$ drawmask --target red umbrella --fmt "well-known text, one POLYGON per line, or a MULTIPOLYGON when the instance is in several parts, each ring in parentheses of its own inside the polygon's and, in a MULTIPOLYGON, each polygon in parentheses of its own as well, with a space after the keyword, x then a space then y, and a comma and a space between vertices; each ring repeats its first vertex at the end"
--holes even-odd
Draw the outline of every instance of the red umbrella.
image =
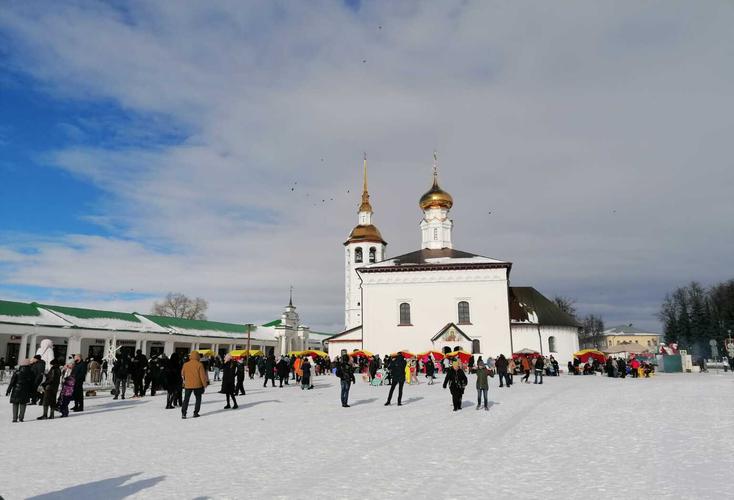
POLYGON ((601 363, 606 363, 606 356, 601 352, 597 350, 593 349, 586 349, 574 353, 574 357, 578 359, 583 363, 587 363, 591 359, 596 360, 601 363))
POLYGON ((448 353, 444 356, 447 358, 453 358, 458 357, 459 360, 463 363, 467 363, 469 359, 473 357, 472 355, 464 351, 453 351, 455 352, 448 353))

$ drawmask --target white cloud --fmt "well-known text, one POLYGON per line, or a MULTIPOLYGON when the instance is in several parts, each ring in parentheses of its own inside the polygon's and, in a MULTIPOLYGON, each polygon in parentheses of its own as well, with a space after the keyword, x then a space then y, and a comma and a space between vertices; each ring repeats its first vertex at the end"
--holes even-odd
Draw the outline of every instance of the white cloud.
POLYGON ((65 148, 52 155, 53 163, 105 189, 110 194, 90 215, 122 229, 119 239, 72 235, 50 242, 44 237, 33 255, 11 261, 5 282, 116 293, 132 288, 154 294, 176 289, 211 299, 211 317, 238 320, 276 315, 292 282, 306 322, 337 329, 342 321, 342 241, 356 221, 361 150, 370 151, 371 191, 378 224, 394 255, 418 246, 417 199, 428 186, 431 150, 440 150, 442 183, 454 196, 457 247, 514 261, 513 283, 535 285, 546 294, 565 293, 618 321, 654 324, 651 312, 667 289, 692 279, 715 281, 733 265, 729 250, 733 246, 730 153, 733 67, 728 62, 734 16, 726 2, 609 4, 584 2, 507 4, 458 2, 365 3, 358 14, 336 3, 139 3, 122 12, 101 4, 13 4, 0 17, 16 65, 63 99, 112 99, 127 111, 166 117, 172 129, 189 131, 182 143, 129 147, 65 148))

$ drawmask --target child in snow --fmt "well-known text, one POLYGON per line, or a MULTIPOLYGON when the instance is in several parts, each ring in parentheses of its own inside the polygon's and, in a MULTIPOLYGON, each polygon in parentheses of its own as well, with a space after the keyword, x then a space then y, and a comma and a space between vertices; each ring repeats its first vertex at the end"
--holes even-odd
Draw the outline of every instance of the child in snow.
POLYGON ((67 417, 69 413, 69 405, 73 398, 75 383, 75 378, 71 375, 67 375, 64 379, 59 398, 58 403, 58 410, 61 414, 61 417, 67 417))

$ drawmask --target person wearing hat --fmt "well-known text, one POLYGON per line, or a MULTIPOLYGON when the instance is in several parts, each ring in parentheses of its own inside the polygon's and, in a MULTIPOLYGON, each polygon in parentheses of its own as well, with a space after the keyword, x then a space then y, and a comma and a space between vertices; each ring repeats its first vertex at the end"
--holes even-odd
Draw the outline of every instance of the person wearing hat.
POLYGON ((30 367, 31 363, 29 359, 24 359, 19 362, 19 366, 12 376, 6 392, 6 396, 10 396, 10 403, 13 405, 12 410, 13 423, 23 422, 25 414, 27 402, 36 388, 35 381, 35 375, 30 367))
POLYGON ((237 389, 235 380, 236 376, 236 364, 228 353, 224 358, 224 362, 221 368, 222 377, 221 378, 222 383, 220 392, 226 395, 226 405, 223 409, 231 409, 229 408, 238 409, 236 398, 237 389), (232 400, 232 405, 230 405, 230 397, 232 400))
POLYGON ((452 397, 453 407, 453 411, 457 411, 461 410, 463 393, 468 381, 464 372, 460 367, 459 361, 454 361, 451 366, 446 372, 446 376, 444 381, 443 388, 445 389, 448 384, 452 397))
POLYGON ((476 374, 477 403, 476 410, 479 410, 482 406, 482 398, 484 401, 484 409, 489 410, 487 397, 489 388, 488 377, 494 374, 485 366, 484 362, 480 360, 477 364, 477 368, 473 370, 476 374))
POLYGON ((57 359, 52 359, 50 362, 50 369, 46 374, 45 379, 42 384, 44 391, 42 396, 43 412, 42 416, 36 418, 38 420, 53 419, 56 402, 56 397, 59 387, 61 376, 61 371, 59 367, 59 363, 57 359))

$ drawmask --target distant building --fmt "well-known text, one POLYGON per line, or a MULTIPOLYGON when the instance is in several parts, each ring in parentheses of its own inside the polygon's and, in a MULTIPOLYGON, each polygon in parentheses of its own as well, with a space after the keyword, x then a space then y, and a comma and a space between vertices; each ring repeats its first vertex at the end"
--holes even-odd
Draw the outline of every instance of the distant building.
POLYGON ((41 340, 47 338, 53 340, 56 356, 65 358, 72 354, 102 358, 109 352, 126 352, 132 355, 138 348, 149 357, 164 353, 169 356, 174 352, 186 354, 195 349, 210 349, 222 355, 234 349, 247 349, 248 331, 251 349, 279 354, 306 349, 323 349, 328 334, 311 332, 309 327, 300 324, 299 316, 291 300, 282 313, 281 318, 262 325, 235 324, 204 320, 196 320, 123 312, 98 310, 30 303, 0 301, 0 354, 12 367, 20 360, 34 355, 41 340))
POLYGON ((656 350, 660 343, 660 334, 638 329, 631 324, 612 327, 605 330, 601 335, 602 338, 600 348, 629 344, 638 344, 645 347, 649 347, 651 351, 656 350))

